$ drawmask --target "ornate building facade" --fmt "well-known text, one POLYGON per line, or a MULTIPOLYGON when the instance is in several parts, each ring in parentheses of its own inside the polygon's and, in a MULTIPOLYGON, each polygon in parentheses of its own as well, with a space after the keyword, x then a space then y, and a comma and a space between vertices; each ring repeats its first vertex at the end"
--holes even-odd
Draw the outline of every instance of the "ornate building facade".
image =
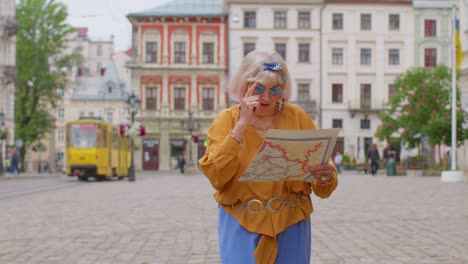
POLYGON ((192 1, 174 0, 161 6, 138 13, 132 13, 127 16, 132 25, 132 59, 128 65, 131 70, 131 89, 142 99, 137 120, 145 125, 147 134, 141 141, 136 142, 135 161, 136 169, 151 170, 170 170, 177 166, 176 162, 178 155, 184 155, 189 164, 196 163, 205 151, 204 143, 208 127, 218 111, 227 107, 227 99, 224 87, 227 77, 228 58, 227 41, 227 14, 222 0, 196 0, 192 1))
POLYGON ((6 157, 6 147, 14 145, 14 106, 15 82, 17 74, 16 63, 16 38, 15 36, 19 28, 19 24, 16 18, 15 0, 0 0, 0 115, 2 120, 0 120, 0 128, 2 135, 0 146, 0 156, 4 158, 6 157))

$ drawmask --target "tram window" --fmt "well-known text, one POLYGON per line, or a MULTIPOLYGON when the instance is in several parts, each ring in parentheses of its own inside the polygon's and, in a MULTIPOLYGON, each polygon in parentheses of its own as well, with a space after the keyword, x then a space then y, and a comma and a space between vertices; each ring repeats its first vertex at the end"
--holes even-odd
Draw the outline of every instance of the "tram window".
POLYGON ((71 146, 77 148, 87 148, 96 147, 96 125, 94 124, 72 124, 71 129, 71 146))

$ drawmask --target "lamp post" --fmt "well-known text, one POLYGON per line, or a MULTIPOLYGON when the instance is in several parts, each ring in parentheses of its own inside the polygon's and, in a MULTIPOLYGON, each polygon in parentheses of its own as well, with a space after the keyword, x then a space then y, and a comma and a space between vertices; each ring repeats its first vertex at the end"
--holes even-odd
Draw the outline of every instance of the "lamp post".
MULTIPOLYGON (((4 139, 2 138, 5 136, 2 135, 1 139, 0 137, 0 176, 2 176, 4 175, 3 158, 3 143, 4 139)), ((1 112, 0 113, 0 130, 4 133, 3 129, 4 125, 3 123, 4 119, 4 115, 3 111, 1 112)))
POLYGON ((189 145, 189 159, 187 163, 185 171, 185 175, 195 175, 196 173, 196 168, 195 163, 193 159, 192 146, 194 139, 193 132, 197 125, 196 120, 194 120, 193 115, 191 111, 189 111, 188 114, 188 119, 186 122, 186 128, 188 129, 189 133, 188 143, 189 145))
MULTIPOLYGON (((135 116, 138 112, 138 110, 140 106, 140 99, 135 95, 133 91, 132 92, 128 97, 126 102, 128 107, 127 109, 130 115, 131 119, 131 128, 134 124, 135 118, 135 116)), ((131 162, 129 170, 129 181, 133 182, 135 179, 134 158, 134 140, 132 136, 129 136, 131 147, 131 162)))
POLYGON ((194 126, 193 116, 191 111, 188 112, 189 117, 188 120, 188 124, 187 124, 190 135, 189 144, 189 163, 193 165, 192 150, 193 132, 194 126))
POLYGON ((39 156, 38 165, 38 172, 40 175, 41 171, 41 153, 42 149, 41 142, 42 133, 38 133, 39 141, 39 142, 36 148, 37 151, 39 156))

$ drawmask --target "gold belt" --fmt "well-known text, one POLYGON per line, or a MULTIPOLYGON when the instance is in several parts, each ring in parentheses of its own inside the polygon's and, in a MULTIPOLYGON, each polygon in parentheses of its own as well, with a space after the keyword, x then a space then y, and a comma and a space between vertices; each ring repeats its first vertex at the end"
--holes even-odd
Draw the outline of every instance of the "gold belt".
MULTIPOLYGON (((268 209, 270 212, 275 213, 279 212, 286 206, 294 207, 298 205, 288 198, 290 196, 289 194, 286 198, 275 197, 271 198, 266 202, 266 206, 260 199, 254 198, 249 200, 245 203, 240 200, 236 203, 231 205, 232 209, 239 211, 245 209, 251 214, 257 215, 263 212, 264 209, 268 209)), ((307 200, 308 195, 293 193, 294 196, 296 196, 297 200, 307 200)))

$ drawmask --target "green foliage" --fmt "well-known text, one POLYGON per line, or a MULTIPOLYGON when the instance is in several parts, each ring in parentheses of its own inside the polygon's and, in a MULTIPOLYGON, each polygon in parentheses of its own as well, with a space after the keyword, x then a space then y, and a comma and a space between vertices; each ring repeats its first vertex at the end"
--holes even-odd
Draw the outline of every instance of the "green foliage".
POLYGON ((342 160, 343 165, 346 165, 350 163, 350 156, 348 154, 344 154, 343 157, 343 162, 342 160))
POLYGON ((18 70, 18 79, 16 84, 15 101, 15 115, 16 137, 23 139, 25 148, 36 140, 39 134, 45 134, 52 129, 53 124, 48 111, 55 109, 57 102, 61 99, 62 93, 58 92, 66 87, 68 80, 65 71, 73 65, 79 64, 83 61, 78 49, 66 55, 66 38, 73 30, 65 21, 68 16, 66 6, 56 0, 20 0, 17 6, 17 17, 21 26, 17 35, 17 49, 16 62, 18 70))
MULTIPOLYGON (((379 117, 382 123, 377 129, 375 136, 381 140, 388 140, 396 136, 400 136, 402 140, 408 143, 411 148, 420 144, 423 137, 427 136, 431 145, 443 143, 449 145, 451 145, 451 69, 445 66, 439 66, 431 69, 427 68, 414 68, 409 70, 402 76, 397 79, 394 84, 396 92, 390 100, 385 110, 380 113, 379 117)), ((467 121, 466 114, 460 109, 460 95, 457 89, 457 139, 459 144, 467 138, 468 132, 463 127, 463 123, 467 121)))

